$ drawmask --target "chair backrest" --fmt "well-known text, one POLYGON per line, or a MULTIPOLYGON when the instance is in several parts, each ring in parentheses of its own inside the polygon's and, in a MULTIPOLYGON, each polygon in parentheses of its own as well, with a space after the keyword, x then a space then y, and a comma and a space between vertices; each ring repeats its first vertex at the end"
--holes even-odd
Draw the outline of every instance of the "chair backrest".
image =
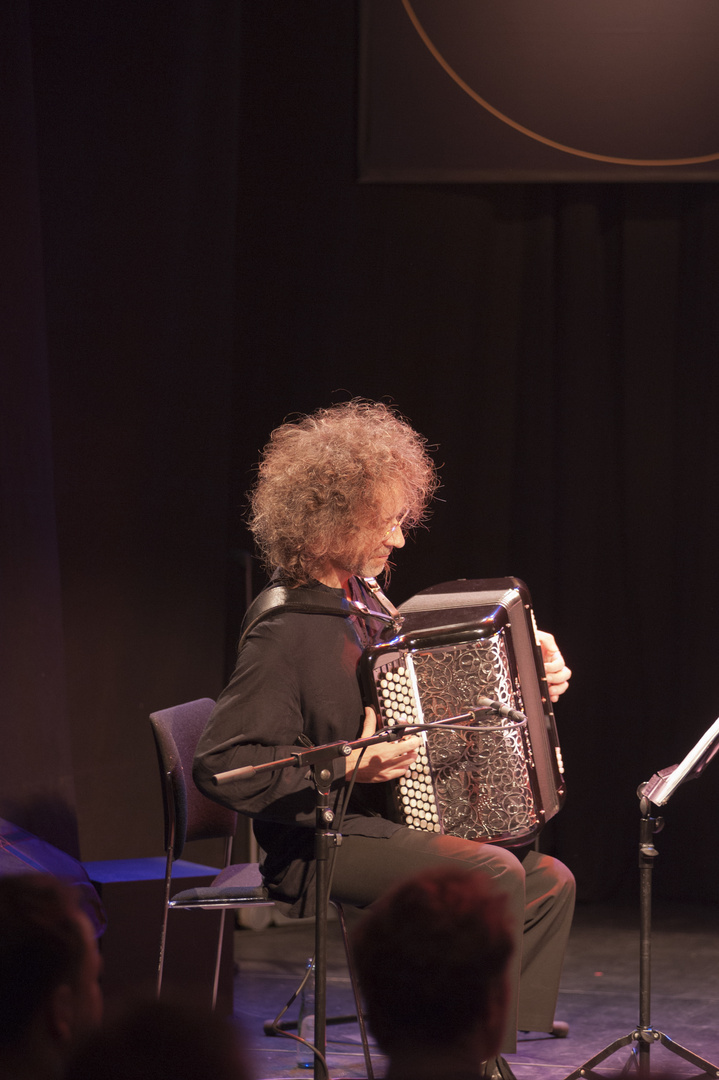
POLYGON ((165 815, 165 849, 169 848, 173 815, 175 824, 173 850, 173 859, 180 858, 186 842, 199 839, 211 839, 234 836, 237 825, 237 813, 209 799, 197 788, 192 779, 192 767, 196 747, 215 704, 212 699, 204 698, 153 713, 150 717, 160 767, 165 815))

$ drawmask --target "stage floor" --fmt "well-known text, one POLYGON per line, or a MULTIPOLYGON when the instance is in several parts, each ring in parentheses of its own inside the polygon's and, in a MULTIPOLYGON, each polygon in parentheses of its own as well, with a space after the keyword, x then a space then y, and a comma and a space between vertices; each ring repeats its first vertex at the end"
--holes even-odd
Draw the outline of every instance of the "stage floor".
MULTIPOLYGON (((517 1080, 561 1080, 616 1040, 631 1033, 639 1024, 639 916, 638 907, 578 906, 567 953, 556 1017, 570 1023, 569 1037, 563 1040, 536 1034, 521 1035, 517 1054, 506 1057, 517 1080)), ((712 907, 655 906, 652 923, 651 1025, 675 1042, 716 1065, 719 1077, 719 911, 712 907)), ((242 928, 235 932, 235 1015, 248 1040, 254 1060, 255 1076, 264 1080, 311 1075, 312 1070, 296 1068, 296 1044, 290 1039, 266 1037, 262 1024, 274 1018, 291 995, 313 950, 314 928, 312 921, 288 922, 261 930, 242 928)), ((328 1060, 332 1078, 367 1076, 357 1025, 328 1026, 328 1060)), ((338 924, 329 926, 328 1015, 346 1015, 354 1012, 338 924)), ((655 1042, 650 1049, 651 1072, 681 1078, 707 1074, 655 1042)), ((628 1062, 631 1048, 622 1048, 595 1068, 598 1075, 616 1076, 628 1062)), ((382 1077, 385 1063, 375 1047, 372 1057, 376 1076, 382 1077)), ((286 1017, 296 1019, 297 1002, 286 1017)))

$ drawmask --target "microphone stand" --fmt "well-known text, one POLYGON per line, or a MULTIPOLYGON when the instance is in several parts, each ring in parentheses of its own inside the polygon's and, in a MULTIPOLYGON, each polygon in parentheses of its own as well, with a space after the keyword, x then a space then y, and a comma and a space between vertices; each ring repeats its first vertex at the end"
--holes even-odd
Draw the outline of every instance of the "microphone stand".
MULTIPOLYGON (((460 731, 474 730, 473 726, 461 721, 474 719, 474 712, 470 712, 429 724, 398 725, 383 729, 372 736, 347 742, 337 742, 306 749, 293 750, 290 757, 255 766, 247 766, 217 774, 212 779, 216 786, 262 773, 287 768, 310 768, 315 789, 315 849, 316 871, 315 956, 315 1037, 314 1080, 328 1080, 329 1074, 325 1061, 326 1035, 327 922, 330 880, 328 861, 332 849, 341 844, 342 836, 333 830, 334 813, 328 803, 333 775, 328 763, 338 757, 347 757, 356 749, 363 750, 371 746, 397 740, 421 730, 457 726, 460 731)), ((371 1061, 366 1061, 369 1079, 373 1076, 371 1061)))

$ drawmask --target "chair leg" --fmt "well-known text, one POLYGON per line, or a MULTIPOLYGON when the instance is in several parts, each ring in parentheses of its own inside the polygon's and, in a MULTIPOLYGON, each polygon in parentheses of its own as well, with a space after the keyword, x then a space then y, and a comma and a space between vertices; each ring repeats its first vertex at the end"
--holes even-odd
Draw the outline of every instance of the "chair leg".
POLYGON ((359 988, 356 978, 350 948, 343 908, 340 902, 332 900, 331 902, 337 911, 341 929, 348 967, 354 998, 357 1018, 359 1026, 367 1074, 367 1080, 374 1080, 374 1076, 367 1033, 362 1009, 362 1005, 359 988))
POLYGON ((166 860, 166 867, 164 887, 163 910, 160 939, 160 946, 156 986, 156 997, 160 997, 162 985, 166 944, 168 916, 169 910, 168 906, 170 897, 172 864, 173 858, 172 845, 168 849, 166 860))
POLYGON ((220 923, 213 983, 212 1010, 214 1011, 216 1006, 222 957, 222 950, 224 934, 226 910, 219 910, 220 923))
MULTIPOLYGON (((224 934, 226 910, 219 910, 220 921, 213 983, 212 1006, 213 1012, 216 1008, 222 957, 222 950, 224 934)), ((233 837, 228 837, 225 844, 224 863, 224 867, 230 864, 233 841, 233 837)))
POLYGON ((156 997, 160 997, 162 985, 167 927, 168 911, 166 906, 164 909, 161 930, 160 948, 156 984, 156 997))

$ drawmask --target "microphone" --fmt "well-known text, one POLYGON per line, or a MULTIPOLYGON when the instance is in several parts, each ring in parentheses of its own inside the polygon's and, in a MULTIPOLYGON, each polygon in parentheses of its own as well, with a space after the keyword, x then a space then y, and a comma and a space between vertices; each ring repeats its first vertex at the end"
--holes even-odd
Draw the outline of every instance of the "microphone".
POLYGON ((482 708, 487 709, 503 717, 505 717, 519 723, 526 722, 527 718, 524 714, 498 701, 485 697, 479 697, 478 703, 482 708))

